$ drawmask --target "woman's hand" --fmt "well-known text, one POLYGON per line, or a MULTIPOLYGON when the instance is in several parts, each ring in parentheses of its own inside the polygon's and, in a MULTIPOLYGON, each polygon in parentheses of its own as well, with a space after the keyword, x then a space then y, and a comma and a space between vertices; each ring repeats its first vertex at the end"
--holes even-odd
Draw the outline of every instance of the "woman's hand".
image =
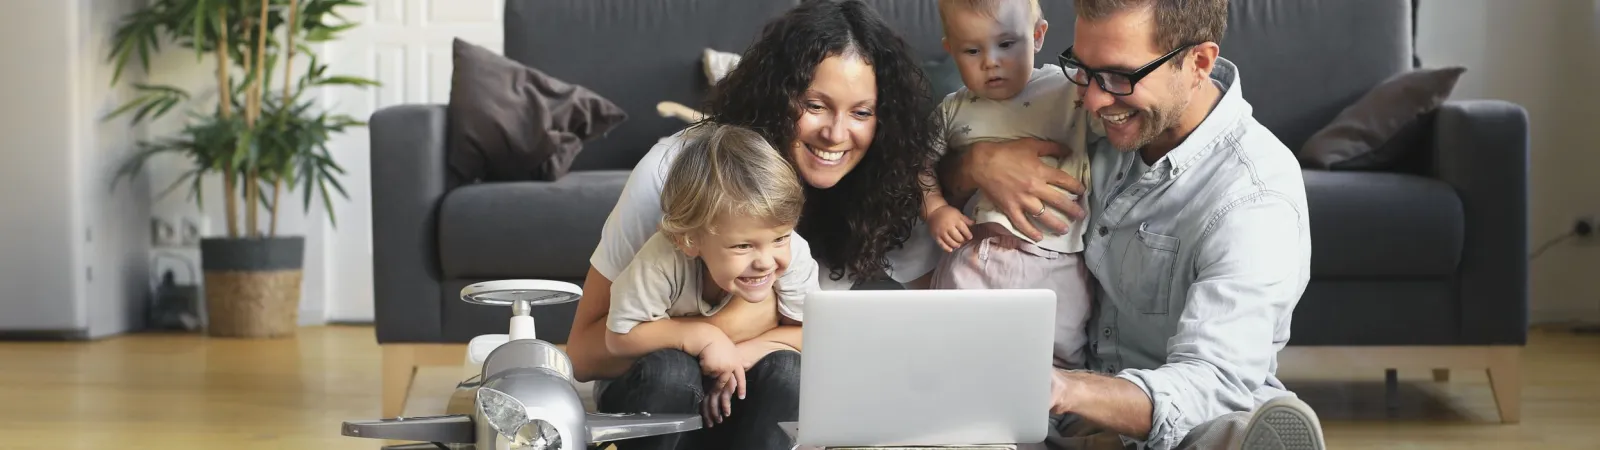
POLYGON ((927 219, 930 233, 946 252, 951 252, 960 247, 968 240, 972 238, 970 227, 975 223, 972 219, 966 216, 958 209, 952 206, 946 205, 940 207, 929 214, 927 219))
POLYGON ((1043 156, 1067 157, 1067 149, 1054 142, 1035 139, 1019 139, 1010 141, 975 143, 952 162, 957 166, 948 168, 952 175, 941 178, 952 184, 947 189, 952 192, 965 193, 975 189, 980 190, 1011 222, 1018 230, 1036 241, 1042 239, 1042 233, 1032 224, 1036 221, 1058 233, 1065 232, 1067 223, 1054 216, 1040 213, 1047 207, 1056 209, 1074 221, 1083 219, 1085 212, 1066 195, 1051 186, 1058 187, 1076 195, 1082 195, 1084 187, 1079 180, 1053 167, 1045 165, 1038 159, 1043 156))

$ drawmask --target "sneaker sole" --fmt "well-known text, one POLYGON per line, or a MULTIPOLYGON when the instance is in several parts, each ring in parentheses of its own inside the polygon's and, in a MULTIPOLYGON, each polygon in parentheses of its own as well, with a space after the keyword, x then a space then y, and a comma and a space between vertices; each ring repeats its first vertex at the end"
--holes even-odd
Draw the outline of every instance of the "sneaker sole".
POLYGON ((1242 446, 1243 450, 1325 450, 1326 446, 1318 432, 1317 419, 1294 407, 1277 405, 1271 405, 1258 413, 1249 430, 1242 446))

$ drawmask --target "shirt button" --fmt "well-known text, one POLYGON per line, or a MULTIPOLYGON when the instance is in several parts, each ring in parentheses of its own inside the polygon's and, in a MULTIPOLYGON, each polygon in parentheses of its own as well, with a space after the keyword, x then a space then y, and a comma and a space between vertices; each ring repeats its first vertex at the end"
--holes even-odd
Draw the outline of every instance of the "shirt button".
POLYGON ((1106 227, 1102 226, 1098 228, 1097 232, 1099 236, 1105 236, 1108 234, 1108 230, 1106 227))
POLYGON ((1103 336, 1108 338, 1112 336, 1112 329, 1108 328, 1103 329, 1103 336))
POLYGON ((1120 181, 1123 177, 1123 173, 1120 173, 1120 172, 1116 174, 1115 179, 1116 180, 1120 181))

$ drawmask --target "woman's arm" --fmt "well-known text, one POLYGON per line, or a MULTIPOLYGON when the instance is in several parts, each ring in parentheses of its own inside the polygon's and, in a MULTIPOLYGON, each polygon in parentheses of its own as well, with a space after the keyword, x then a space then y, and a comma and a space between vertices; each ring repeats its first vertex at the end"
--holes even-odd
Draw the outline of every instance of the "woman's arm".
POLYGON ((753 303, 742 301, 730 301, 728 305, 724 306, 718 313, 710 317, 684 317, 674 318, 678 320, 700 322, 712 325, 721 330, 735 343, 753 339, 769 331, 778 326, 779 317, 774 307, 767 303, 753 303))
POLYGON ((1073 220, 1083 220, 1084 211, 1063 194, 1052 189, 1052 185, 1080 195, 1085 191, 1080 181, 1055 168, 1044 165, 1038 158, 1042 156, 1060 156, 1065 149, 1057 143, 1035 139, 1019 139, 1010 141, 973 143, 968 150, 953 152, 941 161, 941 176, 946 192, 953 198, 964 198, 979 190, 1003 212, 1020 231, 1036 240, 1043 236, 1031 223, 1035 220, 1058 232, 1065 232, 1067 224, 1051 215, 1034 218, 1035 213, 1047 205, 1060 211, 1073 220))
POLYGON ((610 308, 610 295, 612 282, 591 267, 583 285, 583 296, 579 301, 566 347, 566 353, 572 360, 575 380, 582 382, 603 378, 614 378, 623 374, 631 365, 632 359, 614 355, 607 349, 605 324, 610 308))
POLYGON ((754 341, 767 342, 784 345, 797 351, 801 350, 802 340, 802 327, 797 325, 783 325, 772 329, 749 341, 754 341))

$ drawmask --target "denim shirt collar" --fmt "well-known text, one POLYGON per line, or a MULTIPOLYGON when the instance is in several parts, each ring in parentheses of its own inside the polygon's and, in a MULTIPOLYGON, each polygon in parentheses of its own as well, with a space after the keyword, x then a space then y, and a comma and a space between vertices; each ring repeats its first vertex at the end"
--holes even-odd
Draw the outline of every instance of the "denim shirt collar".
POLYGON ((1241 118, 1248 117, 1252 114, 1252 107, 1243 99, 1237 67, 1231 61, 1219 56, 1210 76, 1222 92, 1220 99, 1207 117, 1186 139, 1151 167, 1155 170, 1164 166, 1169 179, 1175 177, 1208 155, 1224 141, 1230 139, 1241 118))

